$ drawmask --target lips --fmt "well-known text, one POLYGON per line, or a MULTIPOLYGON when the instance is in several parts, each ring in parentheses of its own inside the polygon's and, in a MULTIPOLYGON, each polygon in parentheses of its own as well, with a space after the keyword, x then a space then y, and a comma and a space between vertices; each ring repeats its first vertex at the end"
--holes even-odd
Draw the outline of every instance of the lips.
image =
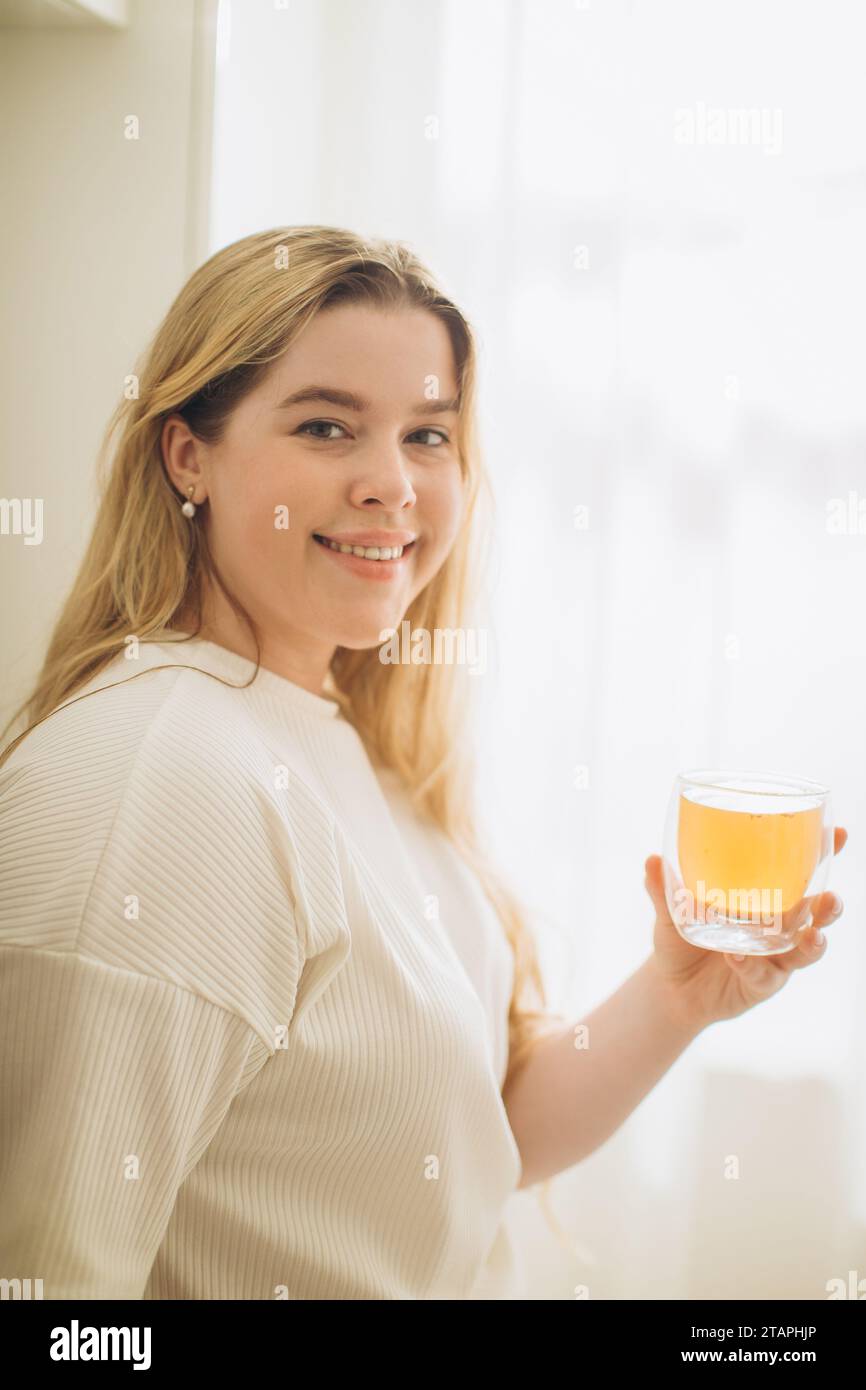
POLYGON ((416 542, 417 534, 400 530, 380 530, 370 529, 335 533, 313 533, 315 538, 329 540, 340 545, 357 546, 365 548, 375 547, 379 548, 408 547, 416 542))
POLYGON ((409 558, 414 542, 404 546, 400 555, 389 558, 375 558, 354 554, 350 549, 342 550, 339 545, 329 544, 327 540, 314 533, 313 538, 330 561, 345 571, 362 579, 387 583, 396 581, 398 577, 405 574, 409 558))
MULTIPOLYGON (((414 546, 415 540, 400 541, 392 536, 386 540, 381 533, 378 540, 366 540, 350 539, 339 536, 329 536, 324 533, 313 533, 313 539, 326 549, 333 550, 335 546, 362 549, 394 550, 398 548, 402 550, 401 558, 407 554, 414 546)), ((395 533, 398 535, 407 533, 395 533)), ((348 551, 342 553, 352 553, 348 551)))

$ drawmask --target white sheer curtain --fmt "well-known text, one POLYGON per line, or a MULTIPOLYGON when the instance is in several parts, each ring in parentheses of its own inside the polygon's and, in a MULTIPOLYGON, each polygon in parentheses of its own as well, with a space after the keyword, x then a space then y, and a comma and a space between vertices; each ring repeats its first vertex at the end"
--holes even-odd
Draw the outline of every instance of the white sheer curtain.
POLYGON ((212 250, 252 230, 283 223, 326 222, 411 241, 470 315, 482 339, 482 431, 497 498, 496 550, 480 740, 484 810, 502 860, 534 914, 555 1006, 585 1016, 651 949, 651 908, 642 886, 645 856, 658 850, 673 773, 697 764, 770 768, 828 782, 851 840, 832 873, 846 906, 821 965, 796 975, 777 998, 702 1035, 609 1142, 554 1183, 552 1205, 567 1243, 545 1223, 536 1191, 517 1195, 511 1218, 525 1249, 533 1298, 657 1298, 827 1298, 827 1280, 866 1277, 864 1065, 864 844, 866 522, 863 247, 866 242, 866 96, 861 71, 866 22, 859 0, 726 0, 722 2, 606 0, 306 0, 220 4, 212 250), (863 509, 862 528, 827 529, 833 498, 863 509), (732 1153, 741 1177, 724 1177, 732 1153))

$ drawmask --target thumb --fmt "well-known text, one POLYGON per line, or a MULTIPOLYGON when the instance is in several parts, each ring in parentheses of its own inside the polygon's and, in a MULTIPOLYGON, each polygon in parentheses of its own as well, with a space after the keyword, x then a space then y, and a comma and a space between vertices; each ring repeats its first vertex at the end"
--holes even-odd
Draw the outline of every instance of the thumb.
POLYGON ((662 858, 658 855, 651 855, 645 862, 645 888, 652 902, 658 917, 665 918, 669 917, 669 912, 665 896, 662 858))

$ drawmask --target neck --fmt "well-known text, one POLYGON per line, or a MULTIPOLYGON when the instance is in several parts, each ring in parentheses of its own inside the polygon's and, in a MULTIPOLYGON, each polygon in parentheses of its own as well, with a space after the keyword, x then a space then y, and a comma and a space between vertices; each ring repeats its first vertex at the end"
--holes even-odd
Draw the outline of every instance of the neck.
POLYGON ((261 647, 257 654, 256 638, 246 622, 239 617, 221 594, 218 600, 206 600, 203 605, 200 624, 196 614, 187 606, 182 607, 172 621, 172 629, 190 633, 221 646, 251 661, 258 659, 261 666, 289 680, 316 695, 326 694, 324 687, 334 649, 326 650, 320 643, 304 646, 259 627, 261 647))

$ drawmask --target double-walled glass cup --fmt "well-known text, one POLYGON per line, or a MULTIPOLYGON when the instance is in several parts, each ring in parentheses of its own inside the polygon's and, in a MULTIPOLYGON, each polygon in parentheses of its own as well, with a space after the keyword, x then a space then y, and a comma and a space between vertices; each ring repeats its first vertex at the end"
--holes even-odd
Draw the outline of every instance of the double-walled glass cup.
POLYGON ((669 804, 664 837, 663 873, 667 908, 682 938, 705 949, 753 955, 781 954, 795 947, 800 929, 811 921, 806 900, 824 891, 835 846, 830 790, 817 783, 773 774, 702 769, 680 773, 675 780, 669 804))

